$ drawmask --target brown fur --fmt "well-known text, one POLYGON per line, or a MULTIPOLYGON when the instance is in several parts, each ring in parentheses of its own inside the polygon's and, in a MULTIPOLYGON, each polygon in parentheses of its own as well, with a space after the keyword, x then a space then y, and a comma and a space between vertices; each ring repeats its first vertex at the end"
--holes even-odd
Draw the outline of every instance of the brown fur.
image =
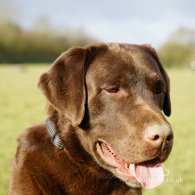
POLYGON ((28 128, 19 139, 19 143, 13 167, 12 176, 9 189, 9 194, 25 195, 36 194, 80 194, 85 195, 90 194, 141 194, 141 189, 128 186, 125 181, 118 178, 113 169, 103 161, 97 153, 95 145, 99 140, 104 140, 114 149, 121 159, 129 163, 137 163, 152 159, 157 156, 163 161, 167 158, 171 150, 172 142, 167 144, 162 148, 158 147, 154 148, 144 140, 144 130, 149 126, 155 124, 165 124, 169 125, 161 111, 162 109, 166 115, 170 115, 171 109, 169 94, 169 80, 166 73, 163 68, 154 49, 147 45, 111 44, 102 44, 93 45, 83 48, 73 48, 62 54, 54 63, 51 69, 46 73, 42 75, 39 82, 39 86, 48 101, 48 114, 51 120, 54 124, 65 146, 65 150, 60 150, 51 143, 49 135, 44 124, 28 128), (163 88, 162 94, 154 94, 159 81, 163 88), (115 87, 120 88, 120 92, 116 95, 110 91, 115 87))

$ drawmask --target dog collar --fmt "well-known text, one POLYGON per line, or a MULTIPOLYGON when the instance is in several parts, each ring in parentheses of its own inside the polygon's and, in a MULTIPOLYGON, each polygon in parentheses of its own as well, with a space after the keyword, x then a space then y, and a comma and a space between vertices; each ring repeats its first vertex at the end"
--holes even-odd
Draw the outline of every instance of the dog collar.
POLYGON ((63 145, 62 141, 59 136, 54 126, 54 125, 50 119, 47 119, 45 122, 46 128, 47 126, 47 130, 49 134, 51 137, 51 141, 54 145, 60 149, 64 149, 64 143, 63 145))

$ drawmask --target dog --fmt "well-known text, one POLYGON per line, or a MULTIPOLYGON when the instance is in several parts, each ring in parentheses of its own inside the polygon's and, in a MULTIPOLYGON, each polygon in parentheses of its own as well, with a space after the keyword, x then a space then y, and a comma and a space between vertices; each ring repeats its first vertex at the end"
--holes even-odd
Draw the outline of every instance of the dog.
POLYGON ((142 194, 142 189, 150 189, 161 184, 163 180, 163 173, 162 164, 168 157, 171 151, 173 143, 173 132, 171 127, 162 112, 167 116, 171 115, 170 90, 169 79, 154 49, 149 45, 138 45, 114 43, 98 43, 89 46, 72 48, 60 55, 53 64, 50 70, 41 76, 38 85, 46 98, 48 118, 46 122, 29 128, 20 136, 16 155, 14 160, 9 189, 9 194, 24 195, 35 195, 44 194, 59 195, 66 194, 74 195, 78 194, 87 195, 123 194, 137 195, 142 194))

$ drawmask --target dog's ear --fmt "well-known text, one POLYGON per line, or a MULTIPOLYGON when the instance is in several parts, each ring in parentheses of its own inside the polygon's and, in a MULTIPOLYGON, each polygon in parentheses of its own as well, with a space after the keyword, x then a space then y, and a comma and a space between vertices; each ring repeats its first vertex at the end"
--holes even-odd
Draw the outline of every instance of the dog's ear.
POLYGON ((157 62, 161 73, 162 73, 162 75, 166 83, 166 92, 164 97, 163 106, 163 110, 165 114, 165 115, 170 116, 171 112, 171 108, 170 93, 170 85, 169 78, 159 59, 158 55, 155 50, 156 49, 152 48, 149 44, 144 44, 143 47, 146 51, 148 51, 157 62))
POLYGON ((85 88, 85 76, 87 69, 89 65, 96 56, 107 48, 105 44, 96 44, 91 46, 82 48, 83 47, 79 47, 70 49, 66 52, 62 53, 56 60, 53 64, 51 68, 48 72, 43 74, 40 78, 38 85, 41 90, 46 97, 52 107, 59 112, 66 118, 70 120, 73 126, 78 126, 82 121, 84 117, 85 111, 86 92, 85 88))
POLYGON ((41 90, 46 97, 50 104, 59 112, 72 122, 73 125, 76 126, 82 121, 84 115, 85 101, 86 95, 84 82, 85 74, 87 66, 86 62, 87 56, 87 49, 83 48, 73 48, 61 54, 56 60, 53 64, 51 68, 48 72, 43 74, 40 78, 38 85, 41 90))

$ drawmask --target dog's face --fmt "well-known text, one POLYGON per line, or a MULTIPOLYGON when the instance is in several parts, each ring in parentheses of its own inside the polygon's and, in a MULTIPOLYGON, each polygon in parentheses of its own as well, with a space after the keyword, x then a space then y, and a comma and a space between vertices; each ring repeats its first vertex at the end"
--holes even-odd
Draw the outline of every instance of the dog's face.
POLYGON ((162 113, 162 109, 166 115, 170 115, 171 110, 169 94, 169 80, 163 68, 158 59, 157 55, 153 49, 146 45, 139 46, 124 44, 103 44, 86 47, 85 49, 79 48, 70 50, 58 58, 50 72, 43 75, 39 84, 52 106, 75 126, 80 131, 77 131, 83 146, 92 156, 99 165, 111 172, 129 185, 135 187, 141 187, 138 174, 135 170, 141 167, 151 167, 165 161, 171 151, 173 140, 173 134, 171 128, 162 113), (130 173, 130 168, 134 169, 134 173, 130 173))

